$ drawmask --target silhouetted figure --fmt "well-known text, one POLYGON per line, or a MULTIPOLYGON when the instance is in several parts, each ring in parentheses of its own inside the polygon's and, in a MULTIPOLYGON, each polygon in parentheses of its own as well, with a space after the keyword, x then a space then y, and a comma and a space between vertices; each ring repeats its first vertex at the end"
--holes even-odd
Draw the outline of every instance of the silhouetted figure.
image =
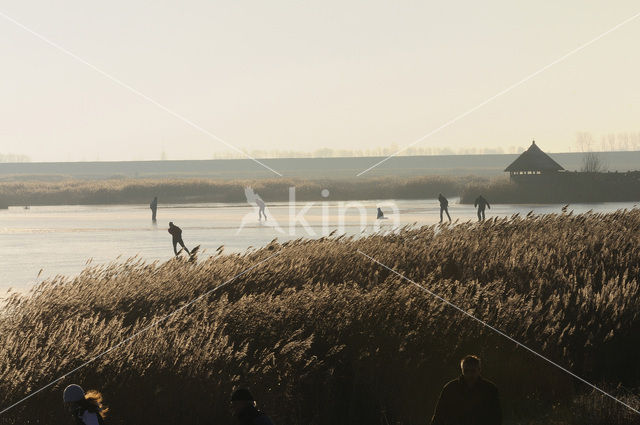
POLYGON ((234 391, 231 398, 233 415, 238 425, 274 425, 271 419, 263 412, 256 407, 256 403, 253 396, 249 390, 245 388, 241 388, 234 391))
POLYGON ((385 219, 384 214, 379 206, 377 209, 377 219, 385 219))
POLYGON ((150 208, 152 212, 152 221, 155 222, 156 222, 156 217, 158 202, 158 198, 156 197, 155 196, 153 200, 150 204, 150 208))
POLYGON ((264 202, 258 194, 254 192, 254 190, 250 187, 245 187, 244 189, 246 200, 250 204, 255 202, 259 209, 258 213, 259 217, 259 221, 261 221, 263 215, 266 222, 267 218, 265 210, 266 206, 264 202))
POLYGON ((265 208, 266 206, 263 200, 256 194, 256 198, 255 201, 259 208, 259 221, 261 221, 261 218, 263 215, 266 222, 267 218, 265 211, 265 208))
POLYGON ((440 223, 442 223, 443 219, 443 211, 447 216, 450 222, 452 221, 450 216, 448 212, 448 201, 446 197, 445 197, 440 193, 438 198, 440 205, 440 223))
POLYGON ((89 391, 85 394, 84 390, 77 384, 71 384, 64 389, 63 396, 63 400, 66 408, 75 420, 75 424, 80 425, 104 425, 103 420, 109 409, 102 405, 102 395, 96 391, 89 391))
POLYGON ((490 210, 491 208, 487 200, 481 195, 476 198, 476 199, 474 203, 474 207, 477 207, 477 212, 478 220, 480 221, 484 221, 485 219, 485 209, 487 206, 490 210))
POLYGON ((178 227, 173 224, 173 222, 170 222, 168 231, 172 236, 172 242, 175 255, 178 256, 179 252, 177 250, 177 245, 180 244, 183 249, 190 255, 190 251, 186 247, 182 239, 182 230, 178 227))
POLYGON ((446 384, 441 393, 430 425, 502 425, 502 415, 497 388, 494 384, 480 376, 481 368, 480 360, 477 356, 467 355, 461 361, 462 376, 446 384))

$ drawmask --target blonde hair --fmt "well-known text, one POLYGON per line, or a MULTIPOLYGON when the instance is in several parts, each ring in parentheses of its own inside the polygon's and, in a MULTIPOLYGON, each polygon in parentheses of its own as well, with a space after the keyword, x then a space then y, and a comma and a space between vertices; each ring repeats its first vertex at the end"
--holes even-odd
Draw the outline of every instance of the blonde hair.
POLYGON ((109 408, 103 405, 103 396, 99 391, 95 390, 90 390, 86 392, 85 397, 80 403, 83 407, 100 415, 104 420, 109 410, 109 408))

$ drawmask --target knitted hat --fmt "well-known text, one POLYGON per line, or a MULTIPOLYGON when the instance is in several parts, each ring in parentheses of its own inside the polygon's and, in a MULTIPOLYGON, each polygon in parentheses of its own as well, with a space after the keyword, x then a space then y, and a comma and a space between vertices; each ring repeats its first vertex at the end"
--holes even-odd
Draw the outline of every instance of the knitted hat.
POLYGON ((76 402, 84 399, 85 393, 83 389, 79 385, 75 384, 71 384, 65 388, 63 395, 63 402, 76 402))
POLYGON ((254 401, 254 398, 250 391, 246 388, 239 388, 233 392, 231 399, 231 401, 254 401))

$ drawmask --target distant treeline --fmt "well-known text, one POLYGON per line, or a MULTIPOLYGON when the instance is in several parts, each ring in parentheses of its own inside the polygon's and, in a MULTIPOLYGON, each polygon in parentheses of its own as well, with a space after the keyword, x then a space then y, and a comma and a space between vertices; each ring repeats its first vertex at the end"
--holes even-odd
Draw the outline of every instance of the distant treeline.
POLYGON ((0 153, 0 163, 7 162, 30 162, 31 160, 29 156, 21 154, 14 154, 10 153, 6 154, 0 153))

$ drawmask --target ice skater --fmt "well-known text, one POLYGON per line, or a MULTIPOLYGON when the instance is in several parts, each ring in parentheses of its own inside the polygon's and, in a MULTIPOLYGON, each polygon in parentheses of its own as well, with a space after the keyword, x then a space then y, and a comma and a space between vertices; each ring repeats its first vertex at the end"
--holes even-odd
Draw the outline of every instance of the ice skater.
POLYGON ((168 231, 172 236, 172 242, 175 255, 178 256, 180 251, 177 251, 177 245, 179 244, 182 248, 184 250, 190 255, 191 254, 185 245, 182 239, 182 231, 179 227, 174 225, 173 222, 169 222, 169 227, 168 231))
POLYGON ((152 212, 152 222, 156 223, 156 216, 158 205, 158 198, 156 197, 155 196, 153 200, 150 204, 150 208, 152 212))
POLYGON ((259 195, 250 187, 245 187, 244 190, 246 199, 249 204, 255 203, 258 208, 258 213, 259 221, 261 221, 263 216, 265 221, 267 221, 266 211, 266 207, 265 203, 259 195))
POLYGON ((377 209, 377 219, 386 219, 383 212, 379 206, 377 209))
POLYGON ((476 199, 474 203, 474 207, 477 207, 477 211, 478 221, 482 222, 483 221, 485 220, 485 209, 487 206, 490 210, 491 208, 487 200, 481 195, 476 198, 476 199))
POLYGON ((256 195, 256 199, 255 201, 259 208, 259 221, 261 221, 261 216, 264 216, 264 219, 266 222, 267 218, 265 211, 266 206, 264 202, 257 193, 256 195))
POLYGON ((448 211, 448 201, 446 197, 445 197, 440 193, 438 198, 440 205, 440 223, 444 222, 443 221, 443 213, 446 213, 450 223, 452 221, 448 211))

